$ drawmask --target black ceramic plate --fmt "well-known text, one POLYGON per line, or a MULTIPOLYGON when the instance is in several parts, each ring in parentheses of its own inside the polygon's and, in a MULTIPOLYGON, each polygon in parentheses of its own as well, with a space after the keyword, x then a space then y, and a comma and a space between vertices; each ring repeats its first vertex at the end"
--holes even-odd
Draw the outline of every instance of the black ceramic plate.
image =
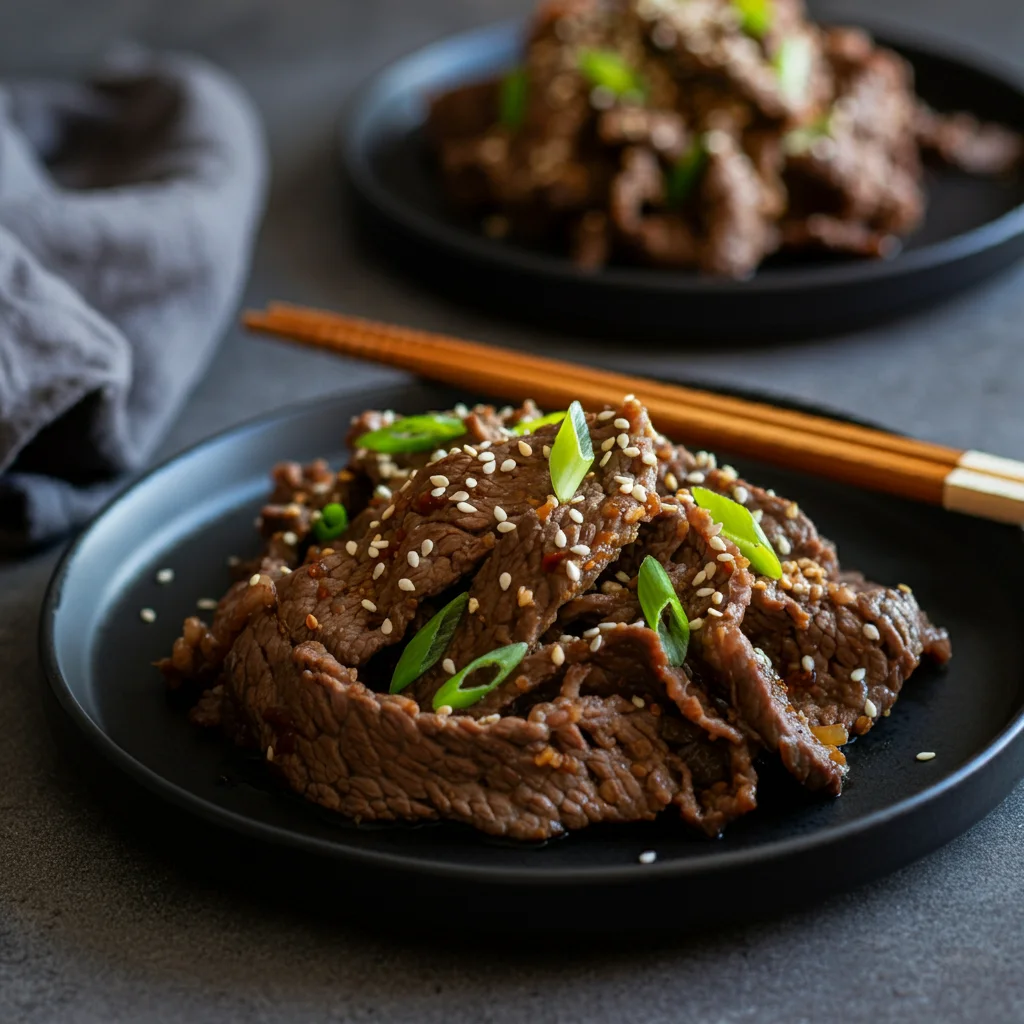
MULTIPOLYGON (((925 222, 898 257, 886 262, 811 256, 770 259, 750 281, 719 280, 691 273, 623 267, 591 272, 577 270, 566 258, 485 238, 476 225, 456 216, 446 203, 422 131, 428 98, 453 86, 492 75, 514 63, 520 48, 520 24, 505 23, 445 39, 398 61, 375 77, 356 100, 342 136, 343 159, 367 234, 384 253, 437 285, 515 316, 537 316, 593 331, 667 336, 678 343, 710 334, 742 337, 829 332, 900 313, 955 292, 1005 267, 1024 253, 1024 182, 975 178, 947 169, 927 172, 928 210, 925 222)), ((1024 129, 1024 78, 1007 70, 995 71, 991 60, 961 55, 944 44, 908 39, 887 28, 875 34, 912 62, 921 96, 940 110, 965 109, 1024 129)))
MULTIPOLYGON (((168 652, 184 617, 195 612, 197 597, 218 597, 229 584, 226 556, 255 554, 253 518, 267 493, 267 471, 276 460, 331 455, 338 460, 350 415, 368 405, 411 410, 442 407, 454 397, 433 386, 409 384, 365 395, 344 397, 271 415, 202 444, 154 471, 116 500, 73 545, 56 574, 42 614, 42 657, 61 719, 93 749, 155 796, 244 837, 245 861, 274 844, 305 858, 301 872, 266 867, 268 878, 319 877, 317 898, 357 899, 366 877, 387 876, 387 892, 413 891, 417 910, 443 905, 445 922, 472 912, 478 925, 537 928, 539 912, 546 928, 585 924, 598 929, 644 925, 652 916, 674 930, 726 915, 745 914, 854 884, 909 862, 950 839, 991 810, 1024 770, 1023 622, 1017 583, 1024 571, 1021 531, 773 469, 743 465, 751 477, 795 498, 838 544, 845 562, 882 581, 910 583, 928 611, 952 632, 956 657, 946 672, 925 666, 912 678, 892 716, 849 748, 852 779, 839 800, 810 799, 786 778, 765 770, 758 810, 730 827, 723 839, 711 842, 688 831, 670 813, 652 825, 590 828, 539 848, 496 844, 459 825, 358 828, 275 789, 260 759, 248 759, 188 725, 182 710, 169 704, 152 662, 168 652), (174 583, 160 586, 154 576, 163 566, 175 569, 174 583), (641 866, 637 855, 652 848, 658 862, 641 866), (139 619, 143 606, 157 611, 153 625, 139 619), (540 909, 557 896, 559 911, 548 916, 540 909), (914 760, 921 749, 937 752, 929 763, 914 760)), ((413 913, 406 900, 400 920, 413 913)))

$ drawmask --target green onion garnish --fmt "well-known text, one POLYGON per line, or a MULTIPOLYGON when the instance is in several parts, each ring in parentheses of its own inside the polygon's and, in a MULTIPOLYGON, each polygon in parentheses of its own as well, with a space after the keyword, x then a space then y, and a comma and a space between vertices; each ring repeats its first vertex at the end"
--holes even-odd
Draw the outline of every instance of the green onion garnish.
POLYGON ((425 414, 400 419, 389 425, 363 435, 356 440, 355 446, 379 452, 390 453, 427 451, 465 434, 466 430, 463 419, 435 414, 425 414))
POLYGON ((771 27, 774 17, 772 0, 733 0, 733 5, 740 16, 742 29, 749 35, 759 39, 764 37, 771 27))
POLYGON ((526 643, 520 642, 503 647, 477 658, 459 672, 446 681, 434 696, 432 703, 434 710, 447 706, 453 709, 464 709, 478 702, 503 682, 522 660, 528 648, 526 643), (491 681, 482 685, 465 689, 461 687, 462 682, 474 672, 489 667, 495 667, 499 670, 491 681))
POLYGON ((687 652, 690 633, 688 620, 670 579, 665 570, 655 557, 649 555, 644 559, 638 574, 638 599, 649 627, 657 632, 668 661, 672 666, 682 666, 687 652))
POLYGON ((499 120, 502 125, 511 130, 517 130, 524 122, 527 108, 528 96, 528 75, 525 68, 520 67, 512 70, 506 74, 501 83, 499 102, 499 120))
POLYGON ((321 544, 334 540, 344 533, 348 527, 348 516, 344 505, 337 503, 330 503, 322 509, 320 518, 315 521, 313 528, 316 538, 321 544))
POLYGON ((775 57, 774 63, 779 79, 779 87, 784 98, 789 102, 795 104, 802 100, 807 90, 813 66, 813 53, 810 40, 805 36, 784 39, 775 57))
POLYGON ((722 523, 722 533, 737 546, 758 573, 778 580, 782 575, 782 567, 772 546, 759 524, 746 507, 722 495, 701 487, 692 487, 692 493, 698 505, 710 512, 714 520, 722 523))
POLYGON ((576 493, 577 489, 594 462, 594 453, 585 415, 579 401, 574 401, 570 405, 550 451, 549 470, 553 491, 560 502, 568 502, 576 493))
POLYGON ((560 423, 567 414, 565 410, 554 412, 526 421, 521 422, 515 425, 511 430, 514 435, 521 436, 531 433, 539 427, 560 423))
POLYGON ((394 671, 389 690, 393 695, 400 692, 430 669, 442 656, 460 621, 469 597, 468 593, 462 593, 446 605, 421 628, 405 648, 394 671))
POLYGON ((615 51, 596 49, 582 49, 578 57, 578 66, 582 74, 592 86, 606 89, 616 97, 622 97, 632 94, 642 98, 646 91, 645 84, 637 72, 615 51))
POLYGON ((707 162, 707 151, 703 137, 697 137, 686 152, 668 172, 666 184, 666 202, 671 207, 681 207, 692 192, 703 172, 707 162))

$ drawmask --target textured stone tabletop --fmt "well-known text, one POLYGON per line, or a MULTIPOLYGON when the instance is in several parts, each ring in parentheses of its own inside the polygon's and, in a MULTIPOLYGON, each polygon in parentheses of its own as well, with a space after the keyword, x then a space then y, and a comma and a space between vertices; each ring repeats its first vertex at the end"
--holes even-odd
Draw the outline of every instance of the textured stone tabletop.
MULTIPOLYGON (((4 1022, 425 1022, 727 1022, 1024 1021, 1024 787, 970 832, 939 852, 878 883, 790 916, 639 951, 610 943, 605 951, 455 956, 442 947, 398 942, 224 892, 181 867, 101 806, 52 741, 43 718, 35 640, 39 603, 58 552, 0 566, 0 1020, 4 1022)), ((386 272, 357 252, 348 232, 332 148, 337 111, 353 87, 370 72, 412 47, 455 30, 527 10, 526 0, 4 0, 0 5, 0 75, 80 69, 112 41, 130 39, 205 52, 241 77, 267 118, 276 179, 247 297, 250 303, 285 298, 490 340, 624 363, 609 346, 595 351, 584 339, 541 334, 466 311, 386 272)), ((1024 266, 950 304, 883 328, 787 347, 680 354, 630 349, 627 364, 640 371, 755 387, 818 401, 932 439, 1024 458, 1024 272, 1024 266)), ((294 351, 232 333, 165 447, 163 455, 262 410, 388 376, 384 371, 294 351)), ((1024 66, 1024 5, 1014 0, 848 0, 842 8, 920 25, 1024 66)))

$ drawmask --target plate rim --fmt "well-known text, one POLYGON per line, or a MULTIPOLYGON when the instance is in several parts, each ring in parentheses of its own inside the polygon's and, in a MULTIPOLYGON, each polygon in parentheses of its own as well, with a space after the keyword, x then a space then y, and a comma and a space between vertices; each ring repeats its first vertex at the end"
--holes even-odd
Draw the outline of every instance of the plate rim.
MULTIPOLYGON (((996 250, 1024 236, 1024 203, 970 230, 900 254, 890 260, 860 260, 816 266, 760 270, 744 281, 654 268, 607 267, 596 273, 575 267, 570 260, 523 247, 504 245, 426 214, 380 184, 370 165, 367 139, 372 133, 378 101, 408 69, 450 51, 458 51, 476 43, 494 44, 521 30, 525 21, 514 17, 451 34, 409 51, 378 70, 355 92, 340 123, 338 133, 342 163, 348 179, 360 198, 391 222, 453 253, 486 263, 491 270, 519 270, 561 283, 592 284, 624 291, 728 296, 805 294, 833 288, 889 281, 947 266, 996 250)), ((930 57, 958 64, 973 73, 1015 91, 1024 105, 1024 73, 1006 61, 933 30, 922 30, 887 20, 837 10, 828 12, 828 21, 863 28, 886 44, 915 50, 930 57)))
MULTIPOLYGON (((342 392, 312 401, 288 404, 231 426, 172 455, 131 481, 70 544, 58 562, 43 598, 38 635, 40 664, 51 695, 93 749, 124 774, 154 794, 208 822, 269 844, 374 868, 502 886, 529 885, 585 887, 597 883, 622 884, 687 880, 760 865, 776 864, 789 858, 829 849, 922 812, 970 784, 990 781, 999 761, 1024 744, 1024 701, 1016 714, 994 738, 959 768, 912 796, 847 823, 819 828, 806 834, 731 851, 715 852, 709 844, 708 854, 644 864, 628 863, 623 865, 534 867, 452 864, 401 853, 349 847, 334 840, 302 834, 217 805, 164 777, 119 746, 78 702, 59 664, 55 640, 63 588, 77 557, 109 513, 169 469, 251 433, 269 429, 282 422, 357 400, 356 394, 342 392)), ((445 387, 407 376, 391 385, 379 385, 357 398, 372 404, 375 396, 424 383, 430 387, 445 387)), ((998 799, 970 820, 972 825, 999 803, 1022 776, 1018 771, 1009 782, 1000 778, 998 799)))

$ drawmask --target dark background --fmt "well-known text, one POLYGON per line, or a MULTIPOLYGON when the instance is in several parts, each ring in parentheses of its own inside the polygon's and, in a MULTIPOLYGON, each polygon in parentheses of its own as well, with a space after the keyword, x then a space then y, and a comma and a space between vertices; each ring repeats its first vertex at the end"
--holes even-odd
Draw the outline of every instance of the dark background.
MULTIPOLYGON (((0 1021, 418 1021, 426 1022, 713 1021, 1016 1021, 1024 1018, 1020 943, 1024 928, 1024 790, 951 846, 882 882, 789 917, 641 950, 612 941, 605 951, 500 954, 390 941, 206 885, 105 810, 46 732, 34 638, 40 600, 57 551, 0 568, 0 1021)), ((357 249, 349 234, 333 148, 338 113, 355 85, 389 60, 449 32, 529 10, 518 0, 0 0, 0 76, 82 71, 112 43, 126 40, 205 53, 241 78, 265 116, 276 176, 246 302, 280 298, 627 366, 639 372, 756 387, 821 403, 932 439, 1024 458, 1024 267, 948 305, 882 328, 749 352, 716 345, 695 353, 615 347, 499 323, 396 279, 357 249)), ((276 406, 389 376, 382 370, 294 351, 234 331, 160 454, 276 406)), ((817 6, 819 12, 869 15, 940 36, 1024 68, 1024 7, 1019 0, 861 0, 817 6)), ((951 586, 964 571, 950 542, 951 586)))

